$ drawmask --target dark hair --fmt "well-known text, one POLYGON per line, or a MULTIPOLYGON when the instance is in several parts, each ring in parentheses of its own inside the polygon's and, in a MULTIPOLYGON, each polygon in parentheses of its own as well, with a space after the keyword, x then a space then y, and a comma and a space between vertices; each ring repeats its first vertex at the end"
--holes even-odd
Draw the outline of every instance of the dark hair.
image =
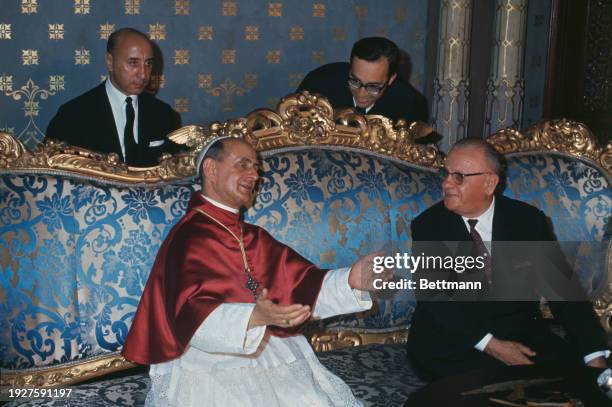
POLYGON ((224 149, 225 145, 231 138, 222 139, 212 144, 209 148, 204 157, 204 160, 208 158, 214 159, 216 161, 222 161, 224 156, 224 149))
POLYGON ((354 57, 371 62, 375 61, 382 57, 386 57, 389 68, 388 76, 390 77, 397 72, 397 69, 399 61, 399 49, 395 43, 386 38, 380 37, 368 37, 361 39, 354 44, 351 51, 350 61, 352 62, 354 57))
POLYGON ((505 171, 505 162, 503 156, 497 152, 493 146, 484 140, 479 138, 466 138, 460 140, 453 145, 448 154, 449 154, 456 149, 471 148, 476 148, 481 149, 484 153, 485 158, 496 174, 501 178, 505 171))
POLYGON ((117 30, 110 34, 109 39, 108 37, 106 51, 112 55, 114 55, 115 49, 116 51, 117 44, 121 38, 125 35, 135 35, 140 36, 146 40, 147 42, 151 43, 151 42, 147 35, 133 28, 129 27, 125 27, 117 30))

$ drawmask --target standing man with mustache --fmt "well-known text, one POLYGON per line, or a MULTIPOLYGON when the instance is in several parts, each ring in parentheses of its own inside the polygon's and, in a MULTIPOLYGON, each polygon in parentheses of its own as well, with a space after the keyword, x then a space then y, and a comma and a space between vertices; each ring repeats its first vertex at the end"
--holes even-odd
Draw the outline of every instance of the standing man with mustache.
POLYGON ((371 289, 374 276, 371 265, 373 255, 364 257, 351 267, 327 271, 319 269, 290 248, 274 239, 263 228, 242 222, 240 210, 252 205, 259 176, 259 160, 252 146, 239 138, 223 137, 210 142, 200 154, 197 165, 202 179, 202 191, 193 194, 185 215, 171 231, 161 247, 143 293, 122 353, 129 360, 142 364, 149 364, 152 386, 146 401, 147 406, 277 407, 292 406, 362 406, 345 383, 329 371, 319 362, 306 338, 300 334, 300 326, 312 317, 323 318, 366 310, 373 304, 365 290, 371 289))
POLYGON ((117 153, 126 164, 133 166, 152 166, 158 164, 158 160, 162 153, 176 153, 179 147, 164 137, 181 126, 180 116, 167 104, 144 91, 149 83, 154 62, 154 55, 152 43, 145 34, 132 28, 123 28, 114 32, 109 36, 107 44, 106 62, 109 74, 105 82, 61 106, 47 128, 46 137, 66 142, 71 145, 85 148, 99 153, 117 153))

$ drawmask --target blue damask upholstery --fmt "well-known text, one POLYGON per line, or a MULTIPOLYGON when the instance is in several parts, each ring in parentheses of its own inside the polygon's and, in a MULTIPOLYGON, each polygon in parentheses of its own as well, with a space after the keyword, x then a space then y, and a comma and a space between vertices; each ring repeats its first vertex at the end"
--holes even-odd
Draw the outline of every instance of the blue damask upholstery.
POLYGON ((609 247, 612 207, 612 194, 610 174, 590 161, 557 153, 522 153, 508 156, 508 186, 505 191, 506 195, 529 203, 541 209, 550 218, 556 238, 562 242, 562 246, 568 259, 572 259, 584 288, 589 293, 593 293, 604 284, 607 270, 605 254, 609 247))
MULTIPOLYGON (((123 343, 157 251, 166 234, 184 213, 190 195, 197 187, 191 184, 144 186, 129 186, 54 175, 3 174, 0 186, 0 222, 1 250, 8 255, 1 275, 4 300, 0 320, 0 354, 3 369, 19 369, 52 365, 118 351, 123 343)), ((309 148, 266 154, 261 192, 254 206, 246 215, 247 221, 257 223, 322 267, 338 267, 352 264, 359 256, 380 249, 399 251, 409 250, 409 220, 441 197, 438 177, 432 170, 411 166, 361 152, 309 148)), ((363 315, 338 318, 320 326, 385 330, 408 326, 414 302, 408 293, 395 299, 381 301, 376 310, 363 315)))
MULTIPOLYGON (((0 297, 0 367, 10 370, 54 365, 118 351, 124 340, 157 250, 171 227, 183 215, 190 195, 197 187, 192 184, 129 185, 55 174, 27 174, 3 171, 0 175, 0 250, 2 262, 0 297)), ((409 224, 414 217, 441 198, 440 178, 435 171, 364 152, 311 146, 265 153, 262 191, 245 219, 255 222, 323 268, 349 265, 361 255, 380 249, 390 252, 410 251, 409 224)), ((540 207, 552 218, 556 234, 562 240, 601 241, 609 224, 612 201, 609 175, 592 163, 561 155, 537 153, 509 156, 509 183, 506 193, 540 207)), ((381 300, 373 311, 318 322, 317 328, 385 331, 409 326, 414 302, 409 292, 402 292, 394 298, 381 300)), ((592 290, 604 280, 605 267, 600 267, 598 274, 581 276, 586 287, 592 290)))
POLYGON ((4 369, 19 369, 56 364, 118 350, 123 343, 140 296, 161 242, 172 226, 184 214, 192 189, 190 185, 169 185, 152 188, 118 186, 52 175, 4 174, 0 184, 0 248, 4 262, 0 276, 3 297, 0 316, 0 358, 4 369))

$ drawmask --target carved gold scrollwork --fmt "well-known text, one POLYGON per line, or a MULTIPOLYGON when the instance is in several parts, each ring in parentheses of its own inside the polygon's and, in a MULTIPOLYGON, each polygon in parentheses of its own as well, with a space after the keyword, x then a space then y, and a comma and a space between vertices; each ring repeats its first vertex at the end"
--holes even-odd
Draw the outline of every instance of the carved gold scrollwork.
POLYGON ((417 145, 414 140, 432 131, 426 123, 415 122, 409 125, 402 119, 395 123, 382 116, 360 116, 351 109, 339 110, 335 115, 329 101, 321 96, 304 92, 283 98, 279 103, 276 111, 261 109, 253 111, 245 118, 232 119, 223 123, 215 122, 207 127, 197 126, 186 126, 166 136, 171 140, 188 148, 187 152, 172 156, 164 155, 157 166, 145 168, 130 167, 121 162, 117 154, 101 154, 49 140, 32 151, 27 151, 21 143, 7 134, 0 135, 0 168, 21 169, 55 169, 96 178, 131 183, 153 183, 161 181, 173 181, 193 177, 195 173, 195 159, 206 143, 216 136, 230 136, 242 138, 253 145, 260 152, 280 147, 316 145, 330 145, 360 148, 426 166, 441 166, 441 156, 436 148, 417 145))
POLYGON ((316 352, 332 351, 349 347, 373 344, 403 344, 407 343, 408 335, 408 329, 399 329, 391 331, 379 333, 365 332, 359 333, 349 330, 337 331, 326 331, 313 334, 310 339, 311 345, 316 352))
POLYGON ((501 130, 488 137, 487 141, 493 145, 501 154, 531 151, 555 151, 592 160, 608 171, 612 171, 612 143, 602 149, 597 146, 596 138, 586 126, 578 122, 565 119, 543 121, 538 123, 529 128, 524 135, 516 129, 507 129, 501 130))
POLYGON ((55 367, 38 369, 34 371, 13 373, 12 371, 3 371, 0 377, 0 387, 19 388, 26 388, 30 387, 43 388, 64 386, 69 385, 110 373, 136 367, 136 365, 126 360, 121 355, 111 355, 80 362, 73 365, 64 365, 55 367))
POLYGON ((22 143, 17 140, 11 136, 7 133, 0 133, 0 168, 8 168, 13 166, 26 152, 26 150, 22 143))

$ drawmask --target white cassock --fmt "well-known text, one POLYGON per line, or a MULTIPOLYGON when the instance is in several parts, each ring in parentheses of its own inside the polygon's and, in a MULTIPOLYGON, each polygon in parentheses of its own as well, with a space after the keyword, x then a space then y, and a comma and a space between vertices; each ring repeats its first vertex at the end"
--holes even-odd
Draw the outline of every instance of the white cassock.
MULTIPOLYGON (((146 406, 168 406, 187 407, 191 406, 248 407, 326 406, 343 407, 363 405, 353 395, 348 385, 324 367, 318 360, 306 338, 302 334, 284 339, 267 334, 264 325, 246 330, 255 303, 225 303, 216 308, 201 325, 193 336, 186 352, 180 358, 150 366, 151 387, 146 400, 146 406)), ((349 267, 330 271, 324 276, 323 284, 313 311, 313 317, 323 319, 337 315, 358 312, 370 309, 372 305, 369 293, 351 289, 348 284, 349 267)))

